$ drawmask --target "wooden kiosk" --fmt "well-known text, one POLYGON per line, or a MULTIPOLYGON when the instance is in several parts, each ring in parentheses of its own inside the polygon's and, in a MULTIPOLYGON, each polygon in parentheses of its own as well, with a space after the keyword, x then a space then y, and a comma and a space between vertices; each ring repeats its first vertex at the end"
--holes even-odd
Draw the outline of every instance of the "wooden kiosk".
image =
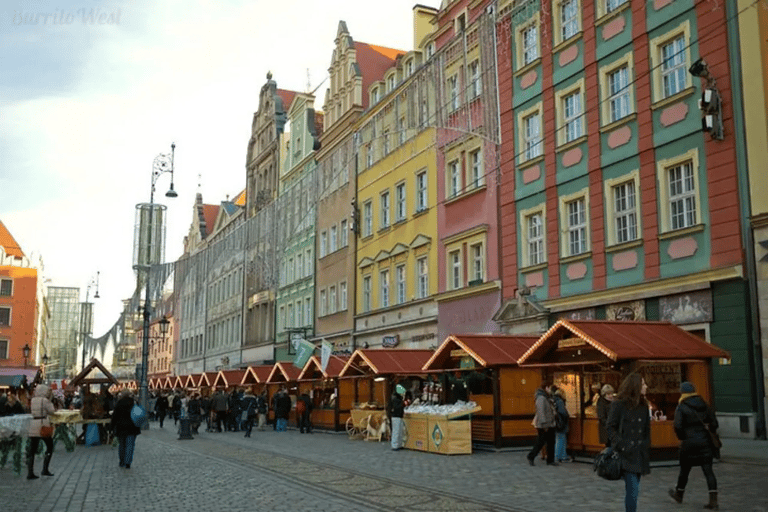
POLYGON ((217 375, 212 384, 212 388, 221 388, 226 390, 230 390, 234 387, 239 386, 247 370, 240 370, 236 369, 234 370, 220 370, 217 375))
POLYGON ((711 358, 729 358, 728 353, 671 323, 659 322, 580 321, 560 319, 517 361, 522 368, 540 368, 547 377, 566 392, 566 406, 571 416, 568 437, 568 448, 576 454, 593 454, 603 449, 599 441, 599 421, 596 415, 596 398, 594 392, 607 382, 618 391, 622 379, 634 371, 642 374, 648 386, 646 397, 649 401, 653 420, 651 424, 651 458, 657 460, 676 458, 679 444, 673 429, 673 417, 680 395, 679 388, 682 381, 690 381, 706 402, 712 403, 711 358))
MULTIPOLYGON (((274 422, 275 414, 272 403, 272 399, 281 386, 285 386, 292 401, 292 410, 294 409, 297 395, 297 382, 301 369, 295 367, 291 361, 284 361, 275 363, 266 381, 267 393, 267 398, 269 406, 268 418, 274 422)), ((296 418, 294 414, 289 414, 289 423, 296 418)))
POLYGON ((260 394, 262 392, 266 389, 266 382, 273 369, 273 365, 258 365, 254 366, 250 366, 246 369, 240 384, 244 387, 250 388, 254 395, 260 394))
POLYGON ((344 429, 344 423, 340 422, 338 392, 338 377, 348 361, 350 356, 342 356, 330 355, 326 369, 323 371, 320 357, 313 355, 307 362, 298 377, 299 394, 306 393, 312 397, 313 403, 313 409, 311 415, 311 421, 315 428, 322 428, 337 431, 344 429))
POLYGON ((425 371, 440 373, 446 401, 452 403, 466 392, 466 399, 476 402, 482 409, 471 417, 471 442, 492 444, 497 447, 529 444, 536 438, 536 430, 531 424, 536 409, 532 398, 541 381, 541 370, 537 368, 518 368, 517 360, 539 340, 538 336, 477 335, 462 334, 447 337, 423 367, 425 371))

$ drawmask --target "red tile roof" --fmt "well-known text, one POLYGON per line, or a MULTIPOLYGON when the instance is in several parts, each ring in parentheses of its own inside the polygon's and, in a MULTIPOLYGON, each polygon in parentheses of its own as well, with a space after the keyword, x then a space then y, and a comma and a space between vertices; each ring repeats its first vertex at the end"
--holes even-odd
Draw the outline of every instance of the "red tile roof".
POLYGON ((557 348, 559 341, 568 338, 576 338, 595 348, 612 361, 645 359, 652 360, 700 359, 729 357, 728 353, 671 323, 663 322, 586 321, 573 321, 561 319, 544 334, 517 362, 522 365, 545 362, 546 354, 551 350, 557 348))
POLYGON ((292 362, 288 361, 276 362, 267 380, 268 383, 283 382, 294 382, 298 380, 301 369, 294 366, 292 362))
POLYGON ((424 366, 423 370, 450 369, 456 368, 456 364, 451 362, 451 351, 461 349, 483 367, 510 365, 516 366, 519 358, 539 340, 538 336, 477 335, 466 334, 450 335, 434 353, 424 366))
POLYGON ((203 217, 205 221, 206 225, 206 230, 205 234, 206 236, 210 235, 213 231, 218 214, 220 205, 203 204, 203 217))
POLYGON ((250 384, 265 383, 269 377, 273 369, 274 365, 258 365, 256 366, 249 366, 241 382, 243 384, 250 384))
POLYGON ((299 380, 309 379, 313 379, 317 378, 321 375, 326 378, 331 377, 338 377, 349 359, 349 356, 341 356, 331 355, 329 359, 328 364, 325 371, 322 371, 321 364, 321 360, 319 356, 312 356, 302 370, 299 376, 299 380))
POLYGON ((362 86, 362 93, 363 107, 368 109, 369 101, 368 88, 375 82, 383 79, 385 72, 394 65, 398 56, 406 54, 405 51, 370 44, 361 42, 355 42, 356 60, 361 72, 363 81, 362 86))
POLYGON ((277 95, 282 99, 285 112, 288 112, 295 97, 298 92, 289 90, 277 88, 276 91, 277 95))
POLYGON ((416 374, 423 373, 423 367, 433 353, 433 350, 405 349, 358 349, 352 355, 339 376, 346 376, 366 373, 362 368, 368 367, 374 374, 416 374))
POLYGON ((7 255, 17 258, 22 258, 25 256, 19 245, 1 220, 0 223, 0 244, 4 249, 7 255))

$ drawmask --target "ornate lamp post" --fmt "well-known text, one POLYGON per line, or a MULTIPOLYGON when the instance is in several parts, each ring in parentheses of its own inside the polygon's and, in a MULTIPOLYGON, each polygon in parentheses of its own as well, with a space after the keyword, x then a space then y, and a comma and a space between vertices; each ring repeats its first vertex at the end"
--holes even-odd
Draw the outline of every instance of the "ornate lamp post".
POLYGON ((25 345, 22 349, 24 360, 24 365, 25 369, 27 367, 28 359, 30 355, 31 349, 28 344, 25 344, 25 345))
MULTIPOLYGON (((171 143, 171 154, 161 154, 155 157, 152 170, 150 199, 147 217, 146 247, 145 276, 145 299, 143 309, 143 329, 141 374, 139 393, 139 403, 146 411, 148 400, 148 368, 149 346, 149 333, 151 312, 150 273, 153 258, 152 247, 152 233, 154 229, 153 222, 155 185, 159 177, 165 173, 171 173, 171 182, 170 189, 165 193, 166 197, 173 198, 179 196, 174 189, 173 181, 175 144, 171 143)), ((165 322, 161 321, 161 333, 163 329, 167 332, 169 321, 164 318, 165 322)), ((148 422, 145 423, 143 428, 148 428, 148 422)), ((141 246, 137 249, 141 251, 141 246)))
POLYGON ((94 295, 94 299, 100 298, 98 289, 99 285, 99 277, 100 273, 98 270, 95 278, 91 278, 86 287, 86 296, 85 301, 82 305, 81 322, 82 345, 81 370, 85 368, 86 352, 86 338, 91 334, 92 314, 92 305, 88 300, 91 287, 95 286, 96 290, 94 295))

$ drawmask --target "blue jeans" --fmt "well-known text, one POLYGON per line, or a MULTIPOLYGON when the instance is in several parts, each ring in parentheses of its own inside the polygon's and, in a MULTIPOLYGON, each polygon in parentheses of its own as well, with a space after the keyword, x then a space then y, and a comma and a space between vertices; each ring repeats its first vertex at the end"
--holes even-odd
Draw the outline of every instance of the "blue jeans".
POLYGON ((556 432, 555 455, 555 461, 563 461, 569 458, 566 449, 567 443, 567 432, 556 432))
POLYGON ((625 472, 622 475, 625 482, 625 512, 636 512, 639 493, 640 480, 641 475, 637 473, 625 472))
POLYGON ((287 430, 287 419, 282 418, 278 418, 276 421, 276 430, 279 431, 283 432, 287 430))
POLYGON ((132 462, 136 439, 136 435, 130 435, 126 436, 119 436, 119 441, 118 452, 119 456, 120 466, 130 465, 132 462))

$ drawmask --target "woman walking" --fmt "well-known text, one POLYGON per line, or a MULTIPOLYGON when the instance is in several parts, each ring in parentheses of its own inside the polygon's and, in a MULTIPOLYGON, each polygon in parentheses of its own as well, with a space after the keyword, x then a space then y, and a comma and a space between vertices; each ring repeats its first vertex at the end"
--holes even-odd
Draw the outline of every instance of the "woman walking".
POLYGON ((710 435, 707 429, 714 433, 719 426, 714 412, 696 392, 694 385, 689 382, 683 382, 680 387, 681 395, 674 417, 674 427, 676 435, 681 442, 680 449, 680 470, 676 488, 668 490, 670 495, 677 503, 682 503, 685 489, 691 469, 695 466, 701 466, 706 479, 709 492, 709 503, 703 508, 715 510, 719 510, 718 501, 717 481, 713 469, 713 458, 718 454, 712 444, 710 435))
POLYGON ((42 476, 54 476, 49 470, 49 466, 53 451, 53 443, 52 434, 43 436, 41 431, 47 428, 51 428, 51 424, 48 417, 54 413, 54 406, 50 400, 51 392, 47 386, 43 385, 38 385, 35 389, 33 397, 30 404, 30 409, 33 419, 30 424, 29 431, 30 444, 28 449, 27 460, 28 472, 27 479, 35 479, 40 478, 34 472, 34 459, 38 450, 40 439, 44 441, 46 447, 43 465, 42 476))
POLYGON ((120 398, 115 406, 111 421, 111 425, 119 441, 118 451, 119 459, 119 466, 130 470, 135 446, 136 436, 141 433, 141 429, 134 424, 131 415, 131 411, 135 403, 130 390, 126 388, 120 392, 120 398))
POLYGON ((527 456, 529 464, 533 467, 536 456, 546 444, 547 450, 547 465, 558 465, 555 461, 555 429, 556 425, 555 410, 551 397, 552 385, 546 381, 543 381, 535 393, 535 401, 536 413, 533 421, 534 425, 537 430, 537 440, 533 448, 527 456))
POLYGON ((601 389, 596 408, 599 424, 599 442, 605 446, 610 446, 610 442, 607 435, 606 425, 611 404, 613 402, 615 390, 610 384, 605 384, 601 389))
POLYGON ((622 470, 622 477, 625 482, 625 512, 636 512, 639 493, 640 476, 650 474, 650 415, 645 396, 647 386, 642 376, 636 373, 632 373, 624 379, 619 389, 618 395, 611 406, 606 427, 611 446, 619 454, 622 470))

